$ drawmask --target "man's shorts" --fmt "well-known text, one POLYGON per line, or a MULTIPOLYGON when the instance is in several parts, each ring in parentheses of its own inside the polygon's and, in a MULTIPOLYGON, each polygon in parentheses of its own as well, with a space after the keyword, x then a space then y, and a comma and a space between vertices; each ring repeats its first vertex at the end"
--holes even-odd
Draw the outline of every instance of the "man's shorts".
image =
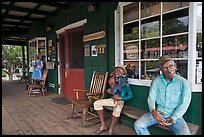
POLYGON ((124 101, 115 101, 111 98, 107 98, 109 99, 101 99, 94 102, 94 109, 97 110, 103 110, 103 106, 111 106, 113 107, 113 111, 112 115, 116 117, 119 117, 121 113, 122 109, 124 105, 124 101))

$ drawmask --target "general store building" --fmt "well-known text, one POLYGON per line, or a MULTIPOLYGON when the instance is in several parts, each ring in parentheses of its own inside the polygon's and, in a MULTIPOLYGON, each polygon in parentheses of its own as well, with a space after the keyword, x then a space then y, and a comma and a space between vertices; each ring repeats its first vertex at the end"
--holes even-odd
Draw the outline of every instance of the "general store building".
MULTIPOLYGON (((47 90, 59 94, 63 94, 67 99, 71 99, 75 96, 73 90, 75 88, 84 88, 88 89, 93 70, 112 73, 114 66, 120 63, 126 66, 128 70, 128 80, 133 91, 134 97, 131 101, 127 102, 126 105, 143 109, 148 110, 147 99, 149 89, 152 79, 161 73, 157 65, 159 56, 167 54, 173 57, 176 62, 179 74, 189 80, 192 86, 192 100, 189 108, 184 117, 187 121, 200 125, 199 135, 202 133, 202 46, 202 2, 97 2, 93 3, 81 2, 75 2, 70 8, 64 9, 57 13, 54 17, 50 16, 45 22, 34 22, 28 34, 28 63, 32 62, 36 51, 44 55, 49 70, 47 84, 47 90)), ((122 115, 121 120, 122 124, 132 127, 133 120, 122 115)), ((32 72, 31 64, 27 70, 32 72)), ((160 130, 152 129, 156 132, 161 132, 160 130)))

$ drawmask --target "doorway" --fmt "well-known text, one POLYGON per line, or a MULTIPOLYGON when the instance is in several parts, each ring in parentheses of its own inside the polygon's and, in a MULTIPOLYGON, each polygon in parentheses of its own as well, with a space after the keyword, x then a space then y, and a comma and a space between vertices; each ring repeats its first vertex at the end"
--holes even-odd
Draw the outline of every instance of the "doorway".
MULTIPOLYGON (((59 60, 61 65, 60 66, 61 88, 62 94, 69 100, 74 99, 76 95, 75 94, 73 90, 76 88, 77 89, 85 89, 84 74, 84 55, 83 36, 83 26, 79 26, 81 27, 71 28, 73 29, 68 29, 62 33, 59 34, 59 60)), ((84 96, 83 94, 78 97, 84 98, 84 96)))

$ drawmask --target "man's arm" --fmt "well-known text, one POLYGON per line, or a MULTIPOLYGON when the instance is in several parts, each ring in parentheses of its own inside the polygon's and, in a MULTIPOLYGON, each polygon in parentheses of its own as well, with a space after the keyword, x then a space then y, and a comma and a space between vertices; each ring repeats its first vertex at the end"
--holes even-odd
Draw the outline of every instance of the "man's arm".
POLYGON ((129 84, 127 82, 124 87, 122 89, 122 94, 121 92, 122 96, 121 94, 122 101, 126 101, 131 99, 133 96, 132 90, 129 84), (124 90, 126 91, 123 91, 124 90))
POLYGON ((186 82, 183 82, 183 88, 182 88, 183 90, 181 103, 175 110, 171 117, 175 122, 176 120, 176 119, 180 118, 184 115, 188 108, 190 104, 191 100, 191 87, 189 82, 188 81, 184 81, 186 82))
POLYGON ((151 111, 156 109, 155 105, 157 93, 156 88, 157 90, 156 85, 157 87, 156 83, 155 78, 154 81, 153 79, 150 87, 149 94, 147 101, 148 101, 149 111, 151 112, 153 112, 151 111))

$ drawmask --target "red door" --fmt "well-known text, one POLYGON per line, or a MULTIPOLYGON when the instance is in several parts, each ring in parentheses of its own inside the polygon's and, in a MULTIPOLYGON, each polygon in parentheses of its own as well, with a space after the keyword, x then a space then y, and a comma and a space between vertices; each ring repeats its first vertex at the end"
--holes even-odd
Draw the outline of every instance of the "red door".
MULTIPOLYGON (((75 94, 73 90, 74 88, 79 89, 85 89, 84 78, 84 55, 83 36, 83 28, 81 27, 76 27, 78 28, 70 29, 66 30, 65 32, 59 35, 60 50, 59 53, 61 68, 60 66, 61 76, 61 85, 62 93, 68 100, 75 98, 75 94)), ((79 97, 84 98, 84 96, 82 93, 79 97)))

